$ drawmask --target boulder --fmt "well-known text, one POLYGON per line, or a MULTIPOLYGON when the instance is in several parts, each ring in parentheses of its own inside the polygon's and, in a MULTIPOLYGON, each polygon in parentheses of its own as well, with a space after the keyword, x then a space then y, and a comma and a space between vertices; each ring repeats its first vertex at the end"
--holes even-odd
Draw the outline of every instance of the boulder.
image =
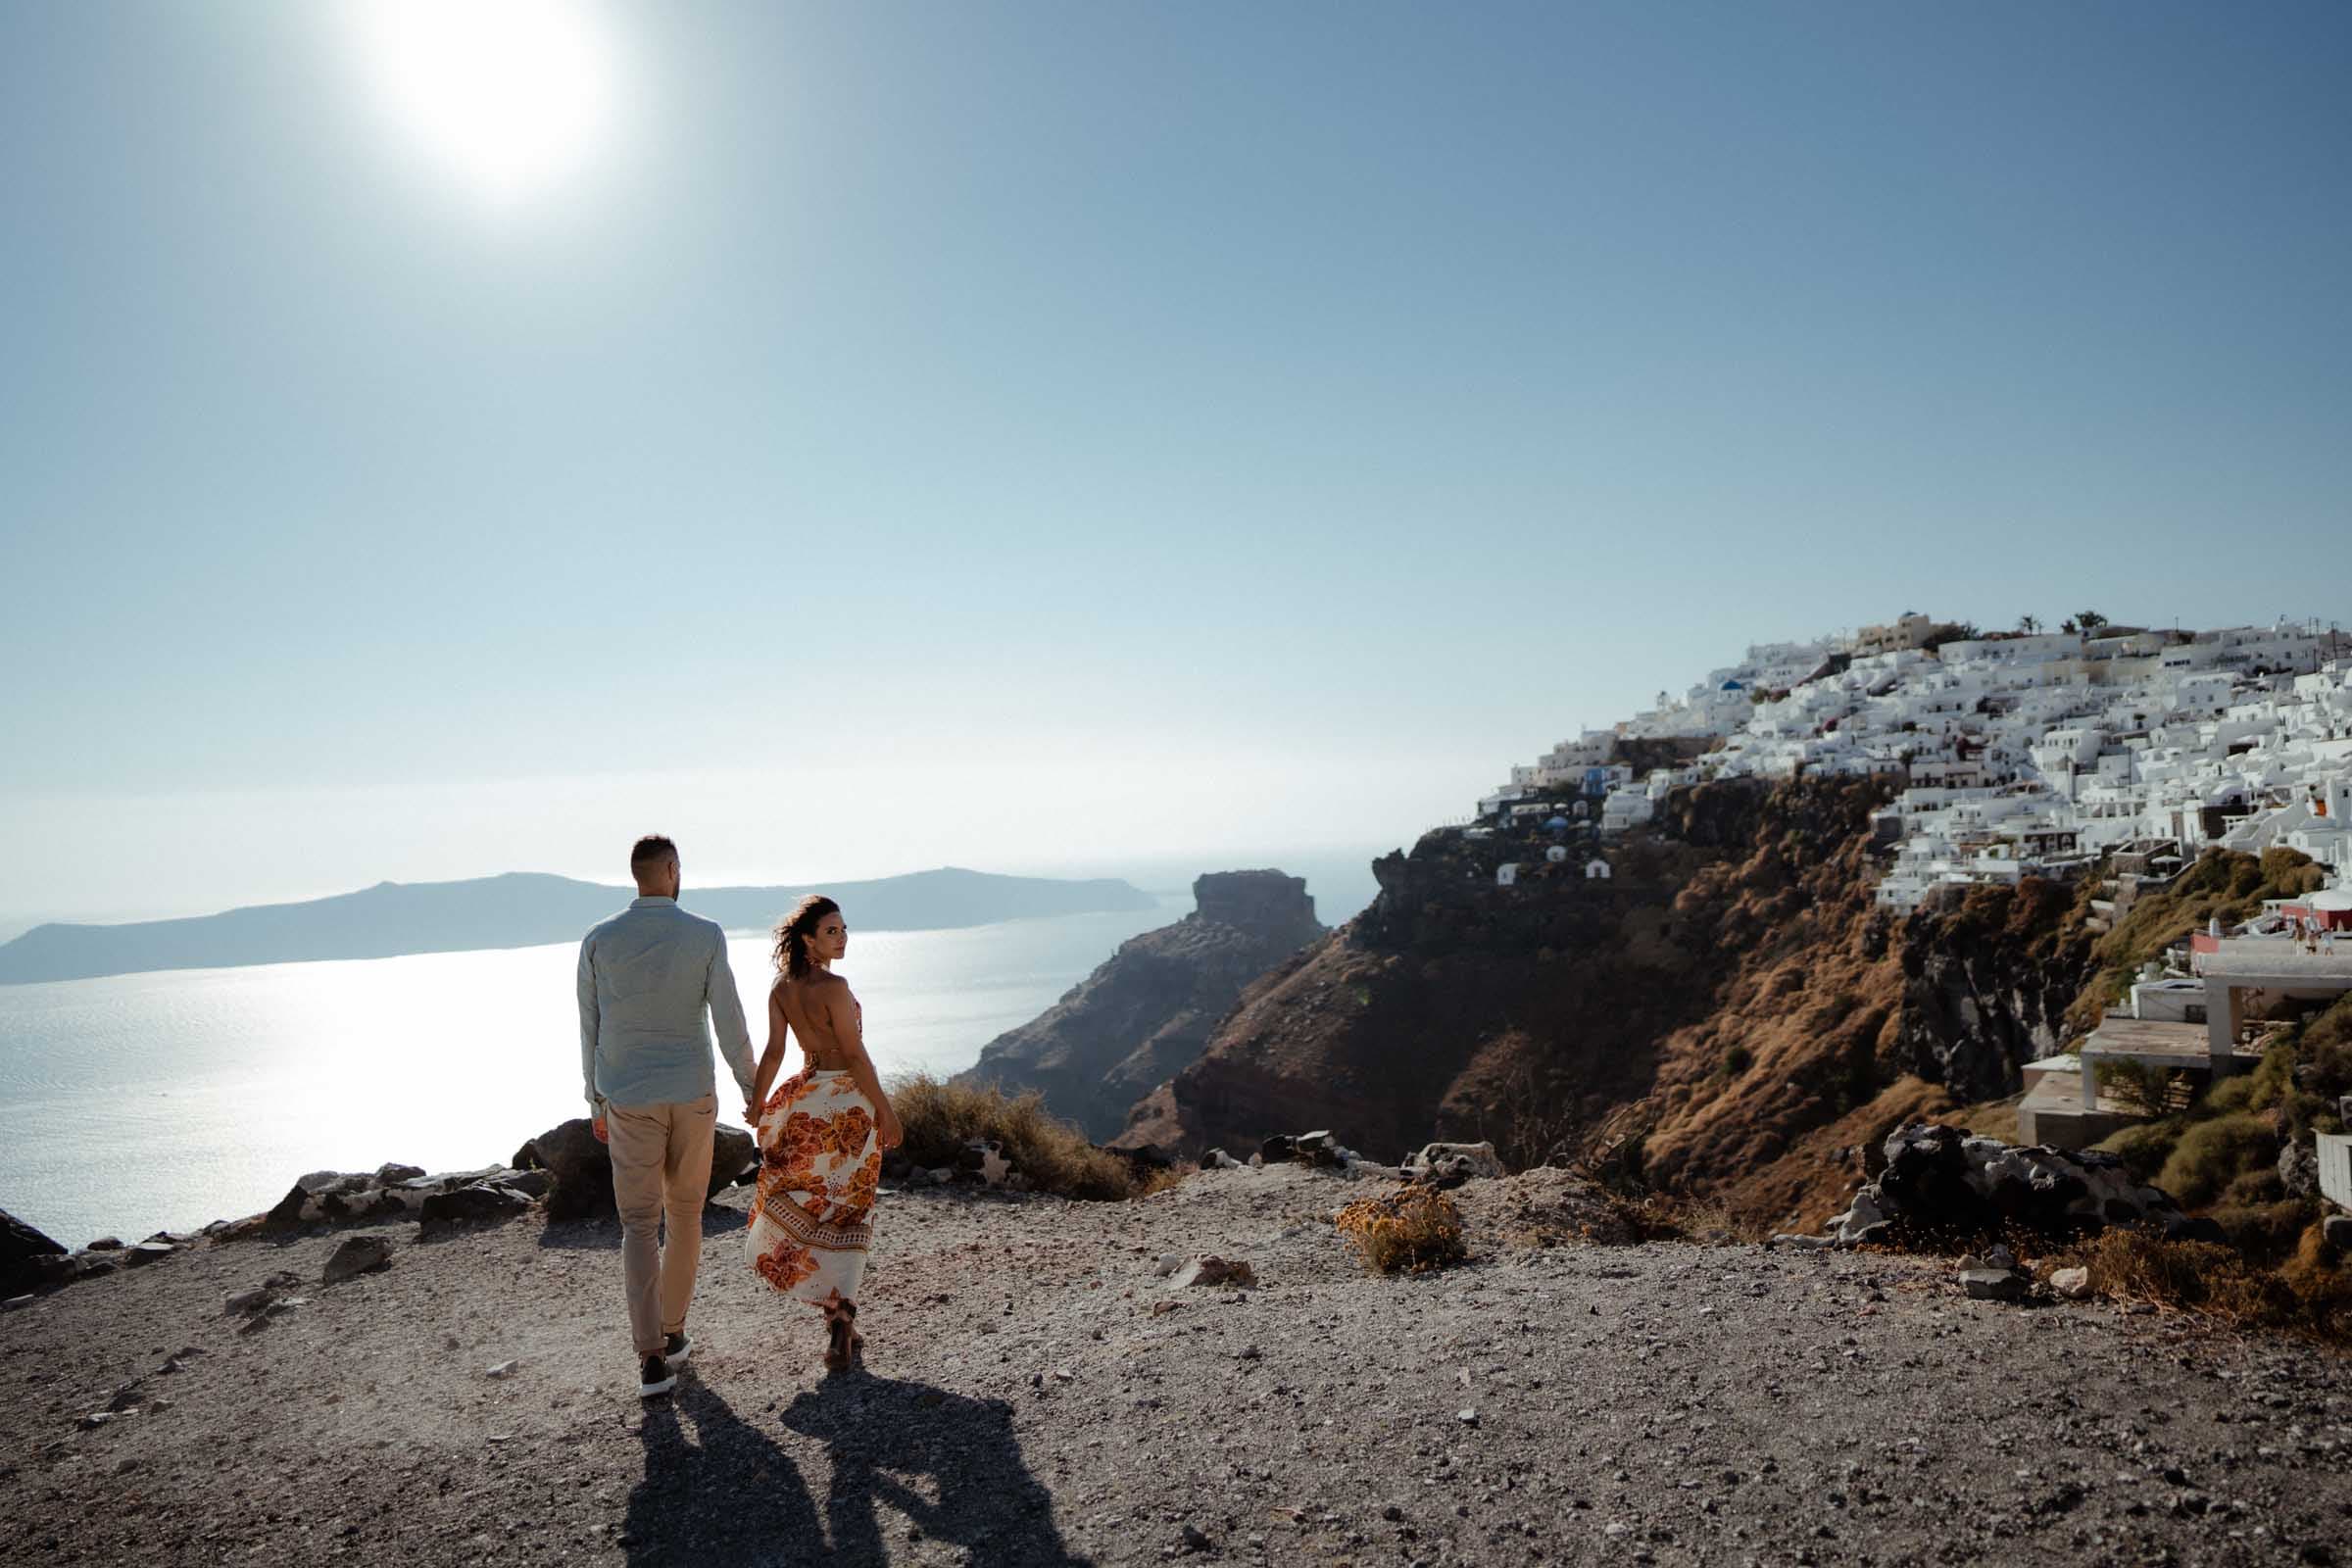
POLYGON ((2276 1168, 2285 1195, 2289 1199, 2310 1199, 2320 1196, 2317 1146, 2309 1142, 2290 1140, 2281 1148, 2276 1168))
POLYGON ((1404 1160, 1402 1168, 1405 1179, 1443 1188, 1457 1186, 1471 1179, 1503 1177, 1504 1169, 1492 1142, 1474 1143, 1432 1143, 1404 1160))
POLYGON ((346 1238, 330 1255, 322 1270, 322 1285, 332 1286, 359 1275, 387 1268, 393 1262, 390 1243, 380 1235, 361 1235, 346 1238))
POLYGON ((1859 1187, 1847 1211, 1831 1221, 1831 1236, 1841 1245, 1884 1239, 1899 1228, 1920 1239, 1966 1239, 2019 1229, 2052 1239, 2070 1238, 2115 1225, 2147 1224, 2174 1236, 2198 1233, 2211 1223, 2190 1221, 2167 1193, 2136 1182, 2116 1156, 2092 1152, 2076 1152, 2038 1146, 2015 1147, 1940 1125, 1914 1122, 1887 1136, 1883 1147, 1886 1162, 1879 1177, 1859 1187))
POLYGON ((2029 1287, 2026 1277, 2012 1269, 1980 1267, 1960 1269, 1958 1277, 1965 1292, 1971 1298, 2009 1301, 2019 1301, 2026 1298, 2029 1287))
POLYGON ((139 1267, 172 1254, 178 1250, 169 1242, 157 1241, 144 1241, 123 1249, 117 1254, 124 1267, 139 1267))
POLYGON ((2324 1222, 2323 1236, 2326 1242, 2340 1249, 2352 1250, 2352 1215, 2337 1214, 2328 1216, 2324 1222))
POLYGON ((427 1173, 420 1167, 393 1162, 388 1162, 378 1167, 374 1174, 377 1186, 391 1186, 401 1182, 422 1177, 427 1173))
POLYGON ((1202 1169, 1240 1169, 1248 1167, 1221 1149, 1211 1149, 1204 1153, 1201 1160, 1202 1169))
POLYGON ((615 1212, 609 1149, 595 1138, 590 1118, 569 1119, 528 1141, 514 1157, 517 1168, 545 1170, 555 1185, 548 1197, 547 1211, 550 1221, 613 1216, 615 1212))
POLYGON ((430 1195, 424 1200, 420 1210, 421 1230, 426 1235, 436 1234, 462 1225, 502 1222, 530 1209, 533 1200, 514 1190, 495 1183, 479 1183, 430 1195))
POLYGON ((709 1195, 714 1198, 719 1192, 756 1176, 760 1155, 756 1140, 750 1131, 721 1124, 714 1130, 712 1158, 709 1195))
POLYGON ((2080 1300, 2087 1298, 2091 1294, 2088 1269, 2082 1267, 2071 1267, 2055 1270, 2050 1277, 2049 1283, 2053 1291, 2065 1299, 2080 1300))
POLYGON ((0 1294, 14 1296, 45 1282, 45 1276, 35 1259, 64 1257, 68 1250, 63 1245, 4 1210, 0 1210, 0 1294))

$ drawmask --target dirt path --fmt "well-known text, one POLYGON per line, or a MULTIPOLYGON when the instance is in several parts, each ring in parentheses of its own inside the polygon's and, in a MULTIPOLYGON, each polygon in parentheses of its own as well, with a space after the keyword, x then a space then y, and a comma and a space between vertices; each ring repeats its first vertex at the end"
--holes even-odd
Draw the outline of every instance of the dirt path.
POLYGON ((69 1289, 0 1317, 0 1561, 54 1562, 746 1563, 1148 1563, 1184 1555, 1273 1563, 2352 1563, 2352 1361, 2099 1304, 2028 1309, 1963 1300, 1936 1264, 1738 1247, 1516 1250, 1486 1244, 1473 1264, 1427 1280, 1364 1278, 1324 1221, 1356 1189, 1293 1167, 1204 1174, 1141 1204, 1085 1204, 943 1192, 885 1199, 865 1313, 870 1374, 824 1381, 815 1314, 786 1307, 740 1267, 741 1191, 710 1214, 692 1371, 670 1400, 639 1401, 621 1315, 615 1226, 522 1223, 431 1244, 397 1225, 392 1268, 325 1289, 250 1334, 222 1300, 282 1268, 314 1281, 339 1236, 220 1246, 69 1289), (1175 1291, 1152 1270, 1157 1255, 1203 1251, 1250 1259, 1257 1289, 1175 1291), (124 1385, 132 1412, 84 1430, 124 1385))

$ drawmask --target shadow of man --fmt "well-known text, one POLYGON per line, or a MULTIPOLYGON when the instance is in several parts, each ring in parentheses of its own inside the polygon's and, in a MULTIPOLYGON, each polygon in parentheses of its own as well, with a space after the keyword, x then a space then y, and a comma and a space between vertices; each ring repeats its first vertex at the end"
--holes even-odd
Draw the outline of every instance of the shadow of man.
POLYGON ((648 1402, 641 1432, 645 1452, 645 1477, 630 1494, 622 1539, 628 1563, 648 1565, 693 1564, 700 1568, 771 1563, 797 1565, 827 1561, 825 1535, 814 1502, 798 1469, 772 1438, 738 1418, 723 1398, 696 1380, 682 1377, 672 1397, 648 1402))
POLYGON ((859 1566, 884 1563, 888 1556, 876 1504, 887 1503, 930 1539, 963 1546, 974 1562, 1057 1568, 1088 1568, 1086 1561, 1067 1552, 1054 1521, 1051 1495, 1024 1465, 1012 1428, 1012 1407, 1000 1400, 971 1398, 918 1383, 886 1379, 860 1372, 833 1378, 797 1397, 782 1415, 785 1427, 826 1444, 833 1469, 825 1507, 835 1562, 859 1566))

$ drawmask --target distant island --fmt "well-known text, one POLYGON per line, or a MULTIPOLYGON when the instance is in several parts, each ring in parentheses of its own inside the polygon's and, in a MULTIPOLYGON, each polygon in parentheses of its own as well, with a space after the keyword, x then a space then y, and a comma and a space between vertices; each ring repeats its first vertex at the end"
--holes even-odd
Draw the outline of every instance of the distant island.
MULTIPOLYGON (((424 884, 380 883, 366 890, 308 902, 244 907, 206 916, 113 925, 44 923, 0 946, 0 984, 23 984, 158 970, 359 958, 535 946, 572 940, 633 897, 632 890, 539 873, 510 873, 486 878, 424 884)), ((1153 897, 1119 879, 1063 880, 1008 876, 950 867, 874 880, 805 886, 686 889, 685 906, 731 929, 765 928, 807 892, 823 891, 842 901, 856 928, 871 930, 949 929, 1018 919, 1151 908, 1153 897)))

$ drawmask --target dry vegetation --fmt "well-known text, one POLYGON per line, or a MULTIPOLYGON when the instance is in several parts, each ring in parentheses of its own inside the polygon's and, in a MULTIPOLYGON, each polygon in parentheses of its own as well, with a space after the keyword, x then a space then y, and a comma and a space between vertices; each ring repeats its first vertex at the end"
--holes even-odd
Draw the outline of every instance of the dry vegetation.
POLYGON ((1467 1256, 1462 1216, 1446 1194, 1427 1187, 1407 1187, 1348 1204, 1335 1219, 1336 1229, 1353 1245, 1369 1271, 1382 1274, 1430 1272, 1463 1261, 1467 1256))
POLYGON ((2260 1268, 2234 1248, 2207 1243, 2166 1240, 2138 1230, 2107 1230, 2055 1262, 2087 1267, 2092 1291, 2104 1296, 2198 1312, 2239 1327, 2300 1333, 2338 1343, 2352 1342, 2352 1279, 2337 1249, 2328 1245, 2316 1222, 2303 1229, 2290 1256, 2276 1270, 2260 1268))
POLYGON ((887 1092, 906 1131, 905 1152, 918 1166, 956 1165, 973 1140, 993 1140, 1035 1191, 1081 1200, 1121 1200, 1162 1189, 1168 1182, 1138 1183, 1126 1160, 1094 1147, 1075 1126, 1049 1113, 1035 1091, 1008 1098, 998 1089, 958 1086, 919 1072, 896 1080, 887 1092))

